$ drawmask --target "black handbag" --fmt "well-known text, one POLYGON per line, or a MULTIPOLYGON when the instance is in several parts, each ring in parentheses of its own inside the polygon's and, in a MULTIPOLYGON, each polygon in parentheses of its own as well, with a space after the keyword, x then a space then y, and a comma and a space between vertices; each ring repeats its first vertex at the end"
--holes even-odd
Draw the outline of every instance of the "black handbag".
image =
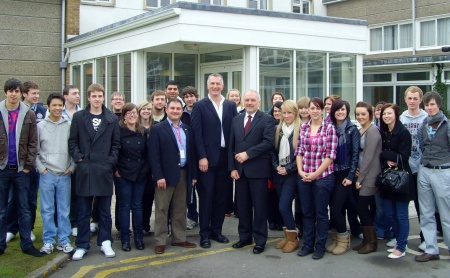
POLYGON ((397 155, 397 165, 395 168, 391 166, 378 175, 378 186, 382 189, 395 193, 404 194, 409 194, 409 180, 410 176, 408 172, 404 170, 399 170, 398 167, 399 158, 400 156, 401 168, 404 169, 402 160, 401 156, 397 155))

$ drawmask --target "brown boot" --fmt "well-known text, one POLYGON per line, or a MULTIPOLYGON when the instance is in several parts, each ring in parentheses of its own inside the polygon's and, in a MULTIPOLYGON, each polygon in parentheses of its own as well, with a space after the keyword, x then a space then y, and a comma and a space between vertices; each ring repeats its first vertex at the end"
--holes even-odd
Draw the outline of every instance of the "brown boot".
POLYGON ((349 250, 350 246, 350 235, 349 233, 344 236, 341 236, 337 235, 337 244, 336 248, 334 248, 332 252, 334 256, 335 255, 341 255, 345 253, 349 250))
POLYGON ((284 238, 284 239, 277 243, 275 246, 276 249, 282 249, 288 242, 286 230, 288 228, 284 227, 283 226, 284 238))
POLYGON ((352 249, 356 251, 360 250, 366 243, 367 245, 367 240, 365 240, 369 237, 368 234, 370 232, 364 225, 362 228, 363 235, 363 239, 362 242, 358 245, 353 247, 352 249))
POLYGON ((361 248, 358 251, 359 254, 366 254, 377 251, 377 245, 378 247, 376 231, 374 226, 366 226, 362 228, 364 229, 364 235, 366 242, 366 244, 361 248))
POLYGON ((286 230, 286 234, 288 242, 287 243, 282 249, 282 252, 285 253, 289 253, 294 252, 297 248, 298 250, 299 244, 297 238, 297 231, 295 230, 286 230))
POLYGON ((328 253, 332 253, 334 249, 335 247, 336 249, 337 243, 337 232, 332 231, 332 232, 329 233, 332 243, 326 248, 326 250, 328 253))

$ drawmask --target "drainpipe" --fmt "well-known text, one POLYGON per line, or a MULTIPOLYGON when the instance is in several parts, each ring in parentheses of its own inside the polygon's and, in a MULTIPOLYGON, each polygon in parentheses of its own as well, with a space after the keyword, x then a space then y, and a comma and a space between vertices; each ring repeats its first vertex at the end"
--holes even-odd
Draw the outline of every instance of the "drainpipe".
POLYGON ((412 31, 413 49, 413 55, 416 55, 416 11, 415 13, 416 7, 416 0, 412 0, 412 31))
POLYGON ((62 0, 61 15, 61 54, 59 66, 61 70, 61 90, 63 90, 65 86, 65 74, 67 66, 67 63, 65 59, 65 52, 64 48, 65 38, 65 17, 66 19, 65 12, 66 0, 62 0))

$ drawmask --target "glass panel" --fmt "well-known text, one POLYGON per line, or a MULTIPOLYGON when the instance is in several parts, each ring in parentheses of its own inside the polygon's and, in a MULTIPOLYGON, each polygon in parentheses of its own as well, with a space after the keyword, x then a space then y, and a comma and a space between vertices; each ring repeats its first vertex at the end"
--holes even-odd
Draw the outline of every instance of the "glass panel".
POLYGON ((355 108, 356 100, 356 55, 340 54, 334 54, 332 53, 329 55, 330 59, 330 88, 329 90, 330 94, 339 95, 343 99, 349 102, 351 110, 355 108))
POLYGON ((200 62, 203 63, 215 62, 232 60, 241 59, 243 58, 243 50, 241 49, 236 49, 234 50, 233 50, 218 52, 202 54, 200 56, 200 62))
POLYGON ((374 29, 371 29, 370 32, 370 50, 373 51, 378 51, 382 50, 382 28, 378 28, 374 29))
POLYGON ((363 91, 363 101, 369 103, 373 106, 375 106, 379 101, 393 102, 394 99, 393 94, 393 86, 364 86, 363 91))
POLYGON ((450 44, 450 18, 444 18, 442 19, 438 19, 437 22, 437 31, 438 31, 437 35, 438 41, 438 45, 446 45, 450 44))
MULTIPOLYGON (((221 94, 222 94, 225 98, 229 88, 228 87, 228 72, 217 72, 223 77, 224 87, 221 94)), ((207 86, 207 82, 208 78, 211 73, 205 73, 204 75, 205 85, 204 83, 204 88, 205 96, 207 96, 209 92, 207 86)))
POLYGON ((446 81, 450 81, 448 80, 450 77, 450 71, 445 71, 444 74, 444 81, 445 79, 444 83, 446 81))
POLYGON ((241 93, 242 94, 243 87, 242 86, 243 82, 242 81, 242 71, 233 71, 232 74, 232 88, 234 88, 238 89, 241 93))
POLYGON ((388 73, 384 74, 364 74, 363 78, 363 82, 382 82, 391 81, 392 79, 392 74, 388 73))
POLYGON ((170 0, 161 0, 161 7, 167 6, 170 5, 170 0))
POLYGON ((96 83, 98 83, 104 85, 105 85, 106 78, 105 63, 105 58, 101 58, 96 60, 96 83))
POLYGON ((267 0, 259 0, 260 2, 260 7, 258 8, 263 9, 267 10, 267 0))
POLYGON ((129 54, 125 54, 119 55, 119 92, 122 92, 125 96, 125 101, 128 102, 132 102, 131 91, 131 53, 127 53, 129 54))
POLYGON ((303 1, 303 14, 310 14, 310 1, 303 1))
POLYGON ((293 12, 296 13, 301 13, 301 10, 299 6, 293 6, 293 12))
POLYGON ((412 24, 403 24, 405 25, 400 25, 400 48, 408 48, 412 47, 412 24))
POLYGON ((221 5, 221 0, 213 0, 213 4, 216 5, 221 5))
POLYGON ((426 81, 430 80, 430 73, 429 71, 427 72, 411 72, 397 73, 397 81, 409 81, 428 80, 426 81))
MULTIPOLYGON (((106 88, 105 88, 107 98, 110 94, 110 93, 118 90, 117 83, 118 79, 117 66, 117 56, 110 56, 112 57, 107 57, 107 73, 106 88)), ((109 103, 106 104, 109 105, 109 103)))
POLYGON ((293 71, 293 52, 288 50, 272 49, 268 49, 260 48, 259 61, 260 66, 259 70, 260 74, 260 83, 261 105, 260 109, 263 111, 268 111, 272 108, 271 97, 274 92, 278 91, 284 94, 286 99, 292 99, 292 80, 291 76, 293 71))
POLYGON ((81 77, 80 79, 81 70, 80 65, 74 65, 72 68, 72 85, 77 86, 79 89, 81 84, 80 81, 81 77))
POLYGON ((158 0, 146 0, 146 6, 149 7, 158 7, 158 0))
MULTIPOLYGON (((396 86, 396 98, 395 102, 400 109, 400 113, 408 109, 407 105, 404 100, 404 96, 406 89, 411 85, 406 85, 402 86, 396 86)), ((422 89, 422 90, 424 93, 430 91, 431 91, 432 87, 431 85, 415 85, 422 89)), ((420 105, 421 108, 423 108, 422 102, 420 105)))
POLYGON ((171 54, 163 53, 153 53, 147 52, 147 93, 148 99, 152 92, 156 90, 164 90, 165 84, 169 81, 171 65, 171 54))
POLYGON ((93 82, 93 64, 91 63, 85 63, 87 64, 83 64, 83 87, 86 98, 86 103, 88 103, 87 98, 87 89, 93 82))
POLYGON ((420 27, 421 27, 420 40, 420 45, 423 46, 431 46, 435 45, 435 21, 433 20, 434 21, 421 22, 420 27))
POLYGON ((249 0, 249 8, 256 9, 258 4, 256 0, 249 0))
POLYGON ((388 26, 384 27, 384 49, 385 51, 398 49, 398 30, 397 32, 398 26, 396 25, 391 25, 393 26, 388 26))
POLYGON ((196 86, 197 61, 197 55, 187 54, 175 54, 174 61, 174 79, 178 84, 180 92, 180 97, 182 91, 184 87, 189 86, 196 86))
POLYGON ((296 95, 297 100, 301 97, 305 96, 314 97, 324 98, 326 89, 326 53, 304 52, 297 51, 297 97, 296 95))

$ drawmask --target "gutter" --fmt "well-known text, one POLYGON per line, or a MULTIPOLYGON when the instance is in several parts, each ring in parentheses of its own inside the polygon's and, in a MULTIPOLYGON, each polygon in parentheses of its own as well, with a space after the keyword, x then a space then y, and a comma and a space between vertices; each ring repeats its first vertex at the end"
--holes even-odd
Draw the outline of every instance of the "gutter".
POLYGON ((61 89, 62 91, 65 87, 65 76, 67 65, 67 55, 65 55, 65 50, 64 46, 65 40, 65 26, 66 28, 65 19, 66 17, 65 12, 66 0, 62 0, 61 15, 61 51, 60 49, 61 54, 59 66, 61 70, 61 89))

